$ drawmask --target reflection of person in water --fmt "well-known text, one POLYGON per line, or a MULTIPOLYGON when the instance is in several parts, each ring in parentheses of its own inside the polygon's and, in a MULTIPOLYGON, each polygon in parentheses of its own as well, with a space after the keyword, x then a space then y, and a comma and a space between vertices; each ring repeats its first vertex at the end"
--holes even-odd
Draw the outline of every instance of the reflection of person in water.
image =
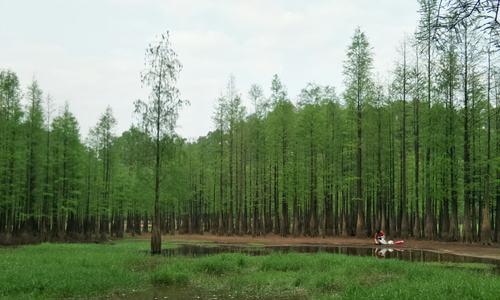
POLYGON ((387 252, 392 253, 393 251, 393 249, 389 248, 378 248, 376 249, 375 250, 375 254, 379 257, 383 257, 381 258, 385 257, 387 252))

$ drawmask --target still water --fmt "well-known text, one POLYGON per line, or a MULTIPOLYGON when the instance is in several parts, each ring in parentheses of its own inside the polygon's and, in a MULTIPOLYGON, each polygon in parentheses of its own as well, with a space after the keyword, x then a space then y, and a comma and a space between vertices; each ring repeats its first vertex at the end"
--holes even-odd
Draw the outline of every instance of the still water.
POLYGON ((405 248, 391 247, 336 246, 328 245, 290 245, 268 246, 252 246, 232 244, 178 244, 179 247, 163 250, 163 256, 191 256, 193 257, 211 255, 223 253, 242 253, 255 256, 266 255, 273 253, 325 253, 340 254, 352 256, 371 256, 375 258, 388 259, 396 259, 415 262, 443 262, 466 263, 481 263, 494 264, 500 267, 500 260, 457 255, 432 251, 405 248))

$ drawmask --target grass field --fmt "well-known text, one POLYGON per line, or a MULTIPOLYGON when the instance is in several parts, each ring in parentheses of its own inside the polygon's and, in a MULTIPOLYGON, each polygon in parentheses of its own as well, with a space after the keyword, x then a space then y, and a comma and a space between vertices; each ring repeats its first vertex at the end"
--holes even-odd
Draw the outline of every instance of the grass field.
POLYGON ((110 244, 47 244, 9 248, 0 248, 0 296, 5 299, 58 298, 82 297, 86 298, 99 297, 138 290, 166 286, 208 290, 218 294, 230 291, 239 298, 249 295, 256 297, 288 296, 299 295, 309 299, 359 299, 388 297, 400 299, 500 299, 500 276, 492 274, 489 265, 473 264, 457 264, 415 263, 393 260, 382 260, 369 257, 354 257, 326 254, 277 254, 256 257, 239 254, 223 254, 198 258, 180 257, 151 257, 147 251, 149 243, 145 241, 129 241, 125 240, 110 244))

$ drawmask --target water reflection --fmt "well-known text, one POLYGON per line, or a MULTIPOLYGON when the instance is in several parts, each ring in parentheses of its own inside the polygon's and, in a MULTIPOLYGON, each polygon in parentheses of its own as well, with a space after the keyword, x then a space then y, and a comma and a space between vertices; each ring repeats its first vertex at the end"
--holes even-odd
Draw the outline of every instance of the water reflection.
POLYGON ((436 252, 432 251, 393 247, 389 248, 385 247, 343 246, 321 245, 290 245, 268 246, 255 247, 242 245, 224 244, 178 244, 178 247, 170 249, 163 250, 163 256, 190 256, 194 257, 218 254, 223 253, 241 253, 254 256, 267 255, 273 253, 323 253, 342 254, 352 256, 369 256, 387 259, 396 259, 415 262, 442 262, 465 263, 479 263, 494 264, 500 268, 500 261, 492 259, 457 255, 453 254, 436 252))

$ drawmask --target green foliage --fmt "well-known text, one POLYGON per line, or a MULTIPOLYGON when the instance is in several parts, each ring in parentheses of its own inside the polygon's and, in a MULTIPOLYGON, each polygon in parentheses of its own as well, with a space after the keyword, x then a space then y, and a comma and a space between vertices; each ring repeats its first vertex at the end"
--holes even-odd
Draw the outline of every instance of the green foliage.
POLYGON ((296 257, 292 255, 288 255, 284 254, 285 255, 271 255, 264 258, 261 265, 261 271, 279 271, 283 272, 292 271, 296 272, 305 269, 305 260, 300 260, 296 257))
POLYGON ((181 268, 180 268, 178 264, 172 264, 174 265, 163 266, 154 271, 151 276, 151 282, 156 285, 167 285, 183 286, 188 284, 192 274, 187 272, 181 268))
POLYGON ((489 242, 493 238, 500 239, 500 209, 498 160, 500 145, 498 105, 500 78, 495 58, 486 67, 485 44, 473 17, 435 41, 434 29, 438 6, 437 0, 419 0, 420 16, 416 36, 403 41, 403 50, 386 85, 375 83, 373 52, 365 33, 357 27, 347 48, 343 68, 345 89, 338 97, 334 87, 308 83, 297 96, 290 95, 277 73, 272 77, 268 96, 259 85, 251 85, 248 95, 255 108, 248 113, 243 104, 246 98, 237 91, 234 75, 230 77, 226 89, 217 100, 213 117, 215 129, 194 141, 175 135, 174 129, 180 107, 186 103, 180 96, 176 84, 181 65, 166 33, 146 51, 146 69, 142 75, 143 83, 150 89, 149 100, 136 102, 139 123, 119 135, 112 133, 115 121, 108 107, 86 139, 82 141, 77 121, 67 106, 54 118, 42 108, 43 92, 35 81, 23 90, 14 72, 0 71, 0 243, 21 243, 35 240, 94 239, 108 235, 141 234, 153 222, 165 233, 274 234, 316 236, 351 235, 370 236, 379 227, 392 236, 413 236, 458 241, 463 233, 471 231, 469 240, 489 242))
POLYGON ((45 244, 15 248, 6 248, 0 249, 0 267, 2 271, 0 275, 0 297, 12 298, 53 298, 83 296, 97 296, 118 288, 128 290, 140 286, 146 279, 145 274, 130 271, 130 266, 139 262, 147 257, 146 253, 140 254, 144 247, 144 243, 119 243, 115 245, 105 244, 101 245, 91 244, 45 244))

